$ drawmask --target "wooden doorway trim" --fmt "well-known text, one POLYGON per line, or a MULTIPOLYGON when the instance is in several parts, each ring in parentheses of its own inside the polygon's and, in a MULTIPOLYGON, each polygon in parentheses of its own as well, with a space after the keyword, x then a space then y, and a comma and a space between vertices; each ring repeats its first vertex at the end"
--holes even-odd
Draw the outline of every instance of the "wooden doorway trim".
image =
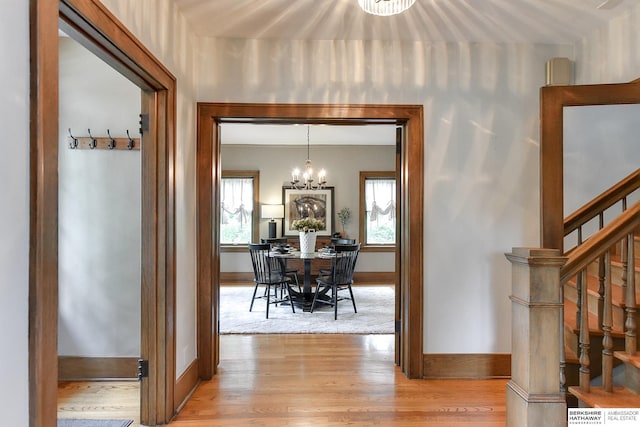
POLYGON ((423 109, 421 105, 352 105, 199 103, 197 114, 198 125, 197 136, 197 205, 198 324, 199 375, 203 379, 209 379, 215 374, 219 356, 218 314, 219 298, 219 261, 217 228, 219 200, 218 192, 221 170, 219 150, 219 124, 226 119, 243 119, 259 121, 275 121, 287 123, 320 123, 365 124, 373 122, 397 123, 404 127, 407 133, 400 146, 400 157, 398 174, 401 198, 398 204, 400 225, 398 264, 396 270, 400 278, 397 289, 399 293, 401 334, 400 366, 408 378, 423 378, 423 280, 424 154, 423 109))
POLYGON ((541 88, 540 95, 541 118, 540 125, 540 155, 541 247, 546 248, 563 250, 564 230, 563 162, 563 136, 564 132, 563 113, 563 107, 627 104, 640 104, 640 79, 628 83, 566 86, 549 86, 541 88))
POLYGON ((141 266, 142 330, 141 357, 149 360, 149 377, 141 382, 141 422, 146 425, 165 424, 174 414, 173 390, 175 385, 175 303, 174 182, 176 81, 169 71, 97 0, 30 0, 31 51, 30 94, 31 127, 30 132, 30 237, 29 324, 29 404, 31 427, 55 426, 57 406, 57 336, 58 298, 57 216, 58 204, 58 34, 59 23, 75 39, 142 89, 141 112, 148 115, 148 130, 142 135, 142 247, 141 266))

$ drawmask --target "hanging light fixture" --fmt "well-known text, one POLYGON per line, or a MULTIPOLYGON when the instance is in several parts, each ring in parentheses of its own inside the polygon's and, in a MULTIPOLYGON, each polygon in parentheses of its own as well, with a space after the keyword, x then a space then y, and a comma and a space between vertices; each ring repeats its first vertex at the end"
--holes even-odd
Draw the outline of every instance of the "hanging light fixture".
POLYGON ((310 125, 307 125, 307 158, 304 170, 301 177, 301 171, 296 167, 292 172, 292 178, 291 183, 294 188, 299 189, 315 190, 319 188, 324 188, 326 181, 326 171, 322 168, 317 176, 318 180, 316 185, 314 181, 313 171, 310 158, 310 144, 309 131, 310 125))
POLYGON ((367 13, 380 16, 388 16, 398 14, 410 8, 415 2, 415 0, 358 0, 360 7, 367 13))

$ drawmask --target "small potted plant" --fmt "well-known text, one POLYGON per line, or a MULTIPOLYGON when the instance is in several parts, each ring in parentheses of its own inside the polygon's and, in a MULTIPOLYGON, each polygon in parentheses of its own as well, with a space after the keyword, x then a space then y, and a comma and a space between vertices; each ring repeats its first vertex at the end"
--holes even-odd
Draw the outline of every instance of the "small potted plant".
POLYGON ((346 237, 345 226, 350 220, 351 216, 351 210, 347 207, 343 207, 337 214, 339 220, 342 226, 342 229, 343 237, 346 237))

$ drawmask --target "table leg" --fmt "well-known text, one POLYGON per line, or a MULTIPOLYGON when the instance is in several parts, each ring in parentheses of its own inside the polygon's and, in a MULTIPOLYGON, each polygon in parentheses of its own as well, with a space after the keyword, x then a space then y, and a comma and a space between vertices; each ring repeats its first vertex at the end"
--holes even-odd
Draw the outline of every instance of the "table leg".
POLYGON ((311 287, 311 259, 304 259, 304 268, 303 289, 303 293, 306 300, 310 300, 312 298, 311 287))

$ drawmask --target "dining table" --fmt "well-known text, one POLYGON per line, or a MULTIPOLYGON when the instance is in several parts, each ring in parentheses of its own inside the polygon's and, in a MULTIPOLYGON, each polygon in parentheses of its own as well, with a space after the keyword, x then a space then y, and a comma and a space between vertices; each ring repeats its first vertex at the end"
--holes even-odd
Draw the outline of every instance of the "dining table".
MULTIPOLYGON (((312 261, 319 259, 331 259, 335 256, 335 252, 329 249, 322 249, 322 250, 309 253, 303 253, 297 250, 285 250, 281 252, 274 250, 270 252, 270 256, 285 259, 299 259, 303 261, 303 285, 301 293, 290 288, 291 300, 296 306, 302 308, 304 312, 311 311, 312 302, 314 297, 311 284, 312 277, 311 270, 312 261)), ((325 294, 318 297, 321 298, 326 298, 325 294)))

